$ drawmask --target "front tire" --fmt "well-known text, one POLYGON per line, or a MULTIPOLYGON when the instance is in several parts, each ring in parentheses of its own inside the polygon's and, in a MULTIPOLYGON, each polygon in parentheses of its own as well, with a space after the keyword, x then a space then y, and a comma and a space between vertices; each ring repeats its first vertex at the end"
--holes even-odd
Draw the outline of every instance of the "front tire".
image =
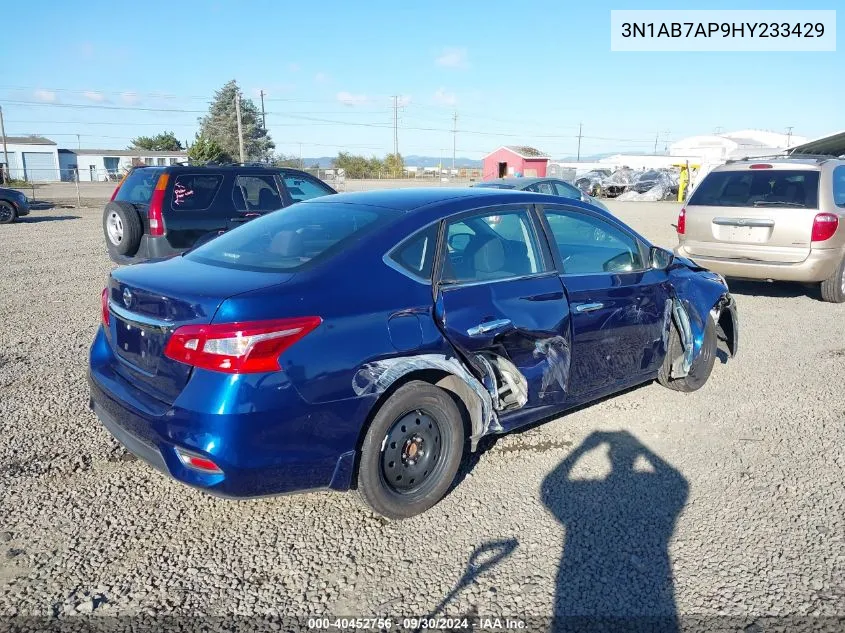
POLYGON ((845 257, 830 276, 821 283, 821 294, 823 301, 835 303, 841 303, 845 302, 845 257))
POLYGON ((11 224, 16 220, 17 216, 16 210, 14 205, 8 202, 4 201, 0 201, 0 224, 11 224))
POLYGON ((452 398, 443 390, 423 381, 411 381, 401 387, 383 403, 373 419, 363 442, 357 484, 358 492, 363 501, 374 511, 390 519, 403 519, 422 513, 437 503, 448 491, 455 477, 463 456, 464 432, 462 417, 452 398))
POLYGON ((716 325, 712 318, 708 314, 705 329, 703 342, 698 356, 694 359, 687 375, 682 378, 671 378, 671 368, 673 360, 683 354, 683 345, 676 328, 671 325, 667 351, 657 377, 658 382, 665 387, 678 391, 687 393, 695 391, 704 386, 710 375, 714 366, 718 348, 718 339, 716 325))

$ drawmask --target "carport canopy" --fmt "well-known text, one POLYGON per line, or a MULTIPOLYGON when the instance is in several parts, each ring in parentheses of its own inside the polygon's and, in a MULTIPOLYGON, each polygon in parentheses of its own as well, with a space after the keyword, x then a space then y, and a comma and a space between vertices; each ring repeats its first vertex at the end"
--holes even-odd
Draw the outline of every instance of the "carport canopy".
POLYGON ((800 154, 839 156, 845 155, 845 131, 842 131, 823 137, 818 138, 790 148, 786 151, 789 155, 800 154))

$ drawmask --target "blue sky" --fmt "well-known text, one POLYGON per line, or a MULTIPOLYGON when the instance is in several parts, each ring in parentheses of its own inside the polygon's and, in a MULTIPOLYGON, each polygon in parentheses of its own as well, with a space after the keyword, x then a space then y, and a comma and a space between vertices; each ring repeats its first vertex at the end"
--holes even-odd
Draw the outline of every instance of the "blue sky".
MULTIPOLYGON (((583 124, 582 153, 653 150, 656 135, 660 147, 689 135, 752 127, 813 137, 844 128, 845 83, 842 79, 843 51, 820 53, 624 53, 610 52, 610 9, 677 9, 675 2, 534 2, 530 11, 505 2, 366 2, 206 1, 119 3, 90 0, 84 4, 41 1, 8 2, 4 9, 4 36, 0 41, 0 104, 5 112, 7 134, 38 133, 54 138, 60 146, 75 147, 80 133, 82 147, 123 148, 132 137, 172 129, 180 139, 192 139, 213 91, 233 77, 258 104, 258 90, 265 90, 268 127, 280 152, 307 156, 332 155, 341 150, 380 155, 393 150, 391 95, 401 95, 399 143, 402 154, 452 155, 452 112, 458 112, 457 154, 475 159, 503 144, 532 144, 556 157, 575 154, 579 122, 583 124)), ((803 3, 778 1, 737 3, 709 0, 699 8, 800 9, 803 3)), ((838 1, 820 0, 812 9, 836 9, 838 1)))

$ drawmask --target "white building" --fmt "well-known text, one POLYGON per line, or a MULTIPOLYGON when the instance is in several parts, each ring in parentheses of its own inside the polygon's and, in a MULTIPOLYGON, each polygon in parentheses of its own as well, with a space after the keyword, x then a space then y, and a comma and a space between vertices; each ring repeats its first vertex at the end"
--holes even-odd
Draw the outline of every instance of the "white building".
POLYGON ((0 140, 5 142, 0 147, 0 164, 10 178, 35 182, 55 181, 59 180, 59 161, 56 143, 46 138, 37 136, 8 136, 0 140))
POLYGON ((693 156, 698 158, 700 163, 715 163, 720 164, 732 159, 778 154, 793 146, 806 142, 807 138, 799 136, 783 134, 761 130, 742 130, 736 132, 721 134, 693 136, 680 140, 670 146, 670 156, 693 156))
POLYGON ((165 166, 187 161, 187 153, 183 151, 114 150, 100 149, 60 149, 58 153, 62 176, 62 180, 73 181, 74 175, 78 173, 79 180, 84 182, 117 180, 133 166, 142 164, 146 165, 165 166))

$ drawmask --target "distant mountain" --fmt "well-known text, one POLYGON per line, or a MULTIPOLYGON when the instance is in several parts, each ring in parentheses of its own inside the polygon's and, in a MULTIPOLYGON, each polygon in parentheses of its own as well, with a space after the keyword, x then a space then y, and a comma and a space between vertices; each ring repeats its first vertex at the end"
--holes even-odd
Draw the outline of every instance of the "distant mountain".
MULTIPOLYGON (((413 155, 403 157, 406 166, 415 167, 436 167, 440 161, 440 157, 413 155)), ((303 166, 308 168, 316 164, 322 169, 327 169, 332 167, 332 163, 335 157, 322 156, 324 157, 303 157, 302 162, 303 166)), ((470 159, 465 157, 456 157, 455 162, 456 168, 466 167, 471 168, 481 168, 483 161, 470 159)), ((451 156, 443 156, 443 168, 451 168, 452 161, 451 156)), ((370 156, 365 153, 364 156, 370 156)))

